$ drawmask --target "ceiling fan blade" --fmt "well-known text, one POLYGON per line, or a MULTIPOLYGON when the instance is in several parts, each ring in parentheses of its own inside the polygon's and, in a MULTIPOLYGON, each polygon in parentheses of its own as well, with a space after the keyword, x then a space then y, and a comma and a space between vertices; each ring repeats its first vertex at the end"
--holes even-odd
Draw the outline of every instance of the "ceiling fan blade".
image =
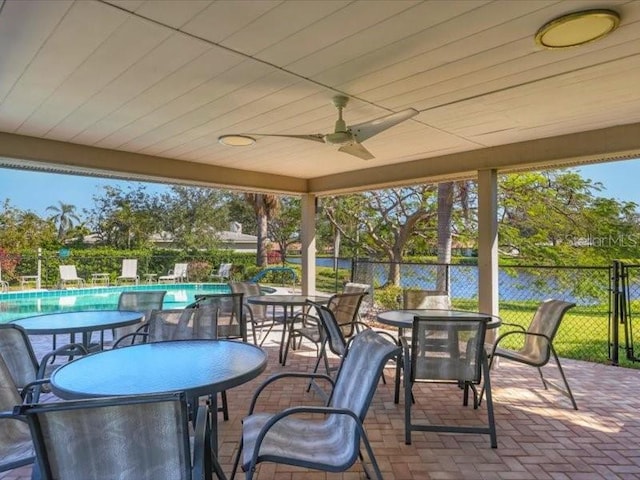
POLYGON ((402 122, 407 120, 420 113, 419 111, 412 108, 409 108, 401 111, 359 124, 348 127, 358 142, 362 142, 367 139, 402 122))
POLYGON ((324 135, 322 134, 295 135, 277 134, 249 133, 251 134, 245 134, 251 136, 256 136, 281 137, 301 139, 306 140, 310 140, 319 142, 324 143, 324 135))
POLYGON ((342 146, 338 151, 349 154, 355 156, 364 160, 369 160, 375 158, 366 148, 359 143, 355 142, 348 145, 342 146))

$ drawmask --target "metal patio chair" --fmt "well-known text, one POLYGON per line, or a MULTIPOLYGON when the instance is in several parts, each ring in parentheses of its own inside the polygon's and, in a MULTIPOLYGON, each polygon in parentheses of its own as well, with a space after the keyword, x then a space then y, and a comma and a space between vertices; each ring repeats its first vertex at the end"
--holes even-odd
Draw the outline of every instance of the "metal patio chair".
MULTIPOLYGON (((163 307, 164 298, 167 292, 166 290, 155 290, 151 291, 125 291, 120 294, 118 301, 117 309, 141 312, 145 314, 145 318, 141 322, 147 321, 152 310, 161 310, 163 307)), ((128 334, 136 332, 140 325, 135 325, 130 327, 120 327, 113 330, 113 341, 115 342, 122 337, 128 334)))
POLYGON ((158 277, 158 283, 171 283, 182 282, 187 281, 188 263, 176 263, 172 269, 165 275, 158 277))
POLYGON ((517 324, 503 322, 502 325, 515 327, 517 329, 502 334, 497 337, 490 351, 490 368, 492 367, 495 359, 501 357, 505 359, 532 366, 537 368, 541 380, 545 389, 552 388, 570 399, 574 409, 578 410, 576 402, 553 344, 554 339, 565 313, 570 309, 576 307, 574 303, 551 299, 541 303, 535 313, 527 329, 517 324), (565 388, 543 377, 542 367, 547 365, 552 355, 555 361, 565 388), (511 340, 515 337, 520 339, 522 346, 518 349, 509 349, 499 346, 506 339, 511 340))
POLYGON ((60 285, 62 289, 66 288, 67 284, 70 283, 75 284, 79 288, 85 286, 85 280, 77 275, 76 266, 74 265, 59 265, 60 285))
POLYGON ((232 263, 224 263, 219 266, 217 272, 212 272, 211 276, 212 280, 217 280, 221 282, 224 282, 229 280, 231 276, 231 273, 233 265, 232 263))
MULTIPOLYGON (((30 385, 43 379, 48 379, 50 375, 59 365, 54 365, 49 362, 59 355, 71 357, 87 354, 87 350, 82 344, 72 343, 61 346, 47 353, 38 361, 27 333, 22 327, 9 323, 0 325, 0 355, 3 359, 12 377, 14 383, 18 389, 25 389, 30 385)), ((41 385, 35 385, 33 389, 29 389, 28 401, 37 401, 41 391, 50 392, 48 383, 43 381, 41 385)))
MULTIPOLYGON (((217 328, 217 338, 223 338, 240 339, 245 342, 248 340, 247 323, 247 317, 244 312, 243 293, 223 293, 219 294, 211 294, 195 295, 195 302, 189 307, 197 308, 204 306, 211 306, 215 307, 216 322, 217 328)), ((204 325, 197 325, 196 328, 205 330, 201 335, 207 335, 206 329, 212 327, 204 325)), ((198 338, 208 338, 200 336, 198 338)))
POLYGON ((182 393, 112 397, 44 404, 22 405, 17 411, 28 420, 37 455, 37 460, 43 480, 63 479, 68 480, 190 480, 211 479, 211 459, 209 417, 206 405, 199 406, 195 421, 193 448, 190 439, 189 411, 185 395, 182 393))
POLYGON ((454 433, 477 433, 490 435, 491 448, 497 448, 497 439, 494 416, 488 362, 484 346, 486 328, 489 318, 480 317, 472 319, 451 318, 439 320, 428 318, 415 317, 413 322, 411 346, 407 346, 406 337, 400 337, 404 352, 404 362, 405 444, 411 444, 413 431, 445 432, 454 433), (436 425, 423 422, 417 423, 413 421, 411 411, 414 405, 412 389, 415 383, 447 383, 464 387, 464 401, 463 406, 467 404, 469 391, 473 391, 474 409, 479 408, 480 396, 477 391, 477 386, 481 384, 484 376, 484 391, 486 392, 487 424, 482 426, 436 425))
POLYGON ((229 287, 233 293, 243 293, 243 310, 247 317, 246 324, 251 324, 253 339, 255 345, 262 346, 269 333, 272 331, 275 325, 282 325, 282 321, 278 322, 275 316, 275 308, 272 312, 272 316, 268 314, 267 306, 261 305, 252 305, 247 302, 247 298, 253 296, 260 296, 262 293, 259 283, 250 281, 244 281, 242 282, 228 282, 229 287), (265 334, 262 330, 267 329, 265 334))
POLYGON ((330 472, 342 472, 347 470, 360 458, 368 474, 360 446, 362 441, 376 478, 381 480, 382 476, 367 436, 363 423, 383 369, 388 360, 400 354, 400 348, 373 330, 365 330, 354 337, 346 354, 343 358, 335 382, 326 375, 310 373, 284 373, 273 376, 261 385, 254 394, 248 416, 243 419, 241 444, 235 459, 232 474, 233 479, 240 462, 248 480, 252 479, 258 464, 262 462, 274 462, 330 472), (332 384, 333 388, 326 406, 295 406, 278 413, 254 413, 260 395, 267 386, 282 379, 292 377, 311 379, 324 379, 332 384))
MULTIPOLYGON (((23 418, 13 413, 15 406, 22 404, 29 395, 29 391, 35 384, 29 385, 26 390, 20 391, 14 382, 13 377, 6 363, 0 354, 0 472, 5 472, 23 466, 35 463, 35 453, 29 429, 23 418)), ((39 478, 35 468, 31 479, 39 478)), ((43 384, 44 380, 37 383, 43 384)))

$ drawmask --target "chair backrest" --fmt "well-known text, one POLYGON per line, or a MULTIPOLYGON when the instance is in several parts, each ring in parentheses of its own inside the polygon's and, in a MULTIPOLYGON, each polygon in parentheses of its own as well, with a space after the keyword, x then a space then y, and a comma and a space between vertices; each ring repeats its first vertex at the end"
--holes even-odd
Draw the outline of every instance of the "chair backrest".
POLYGON ((174 267, 173 274, 173 276, 177 279, 186 279, 187 277, 188 263, 176 263, 174 267))
POLYGON ((326 336, 327 344, 331 352, 340 357, 343 357, 346 351, 347 346, 347 342, 340 327, 332 310, 326 306, 309 301, 307 301, 307 305, 315 307, 317 315, 320 321, 321 333, 326 336))
POLYGON ((188 408, 184 393, 127 397, 109 397, 87 400, 31 405, 24 405, 21 411, 27 418, 32 434, 43 479, 88 480, 120 479, 161 480, 192 480, 188 408))
POLYGON ((60 265, 59 267, 60 279, 64 281, 67 280, 76 280, 79 278, 77 274, 76 267, 75 265, 60 265))
POLYGON ((532 363, 542 365, 548 363, 550 356, 550 345, 553 341, 558 330, 562 319, 567 311, 576 305, 574 303, 551 299, 543 301, 537 309, 527 330, 528 333, 537 334, 535 335, 526 335, 525 341, 523 346, 519 353, 526 358, 532 363), (540 335, 543 335, 550 340, 548 341, 540 335))
POLYGON ((328 303, 328 307, 333 313, 345 338, 350 338, 355 332, 355 322, 357 321, 359 309, 366 292, 361 291, 359 292, 341 293, 333 295, 328 303))
MULTIPOLYGON (((0 472, 8 470, 32 463, 36 457, 31 445, 31 438, 29 428, 27 424, 18 420, 8 419, 2 419, 0 425, 0 472)), ((0 412, 12 411, 16 405, 20 405, 22 401, 18 388, 14 382, 12 375, 8 367, 3 358, 2 352, 0 350, 0 412)))
POLYGON ((411 347, 411 381, 462 382, 470 382, 478 385, 481 380, 486 326, 490 319, 479 316, 475 318, 459 318, 435 319, 415 316, 413 324, 411 347))
POLYGON ((167 292, 166 290, 152 291, 125 291, 120 294, 118 304, 118 310, 127 310, 143 312, 153 310, 162 309, 164 298, 167 292))
POLYGON ((0 353, 13 379, 13 381, 18 388, 23 388, 29 383, 36 380, 39 365, 26 331, 22 327, 12 324, 0 324, 0 353))
MULTIPOLYGON (((250 281, 245 281, 241 282, 228 282, 229 287, 233 293, 244 293, 243 302, 247 305, 246 301, 247 297, 263 295, 259 283, 250 281)), ((263 319, 267 317, 267 307, 264 305, 255 305, 249 305, 254 318, 263 319)))
POLYGON ((246 317, 243 310, 243 293, 225 293, 219 294, 196 295, 196 301, 194 305, 199 311, 195 319, 194 326, 196 338, 214 339, 217 338, 240 338, 245 342, 247 339, 247 330, 246 317))
POLYGON ((221 264, 216 275, 222 279, 230 278, 231 270, 234 264, 230 263, 224 263, 222 264, 221 264))
POLYGON ((197 308, 185 308, 183 309, 152 310, 147 323, 147 342, 154 342, 184 339, 192 339, 194 335, 194 320, 197 308))
MULTIPOLYGON (((377 387, 383 369, 388 360, 401 353, 401 348, 373 330, 369 329, 358 333, 350 343, 349 348, 342 360, 336 379, 334 388, 329 401, 329 406, 348 409, 355 413, 360 419, 364 419, 374 393, 377 387)), ((343 434, 346 446, 351 438, 357 455, 359 438, 353 421, 344 415, 336 415, 335 422, 339 429, 334 431, 343 434)))
POLYGON ((450 297, 446 291, 436 290, 427 290, 405 289, 403 292, 403 309, 434 309, 451 310, 451 302, 450 297))
POLYGON ((137 275, 137 265, 138 259, 123 259, 122 266, 121 277, 131 278, 135 278, 137 275))

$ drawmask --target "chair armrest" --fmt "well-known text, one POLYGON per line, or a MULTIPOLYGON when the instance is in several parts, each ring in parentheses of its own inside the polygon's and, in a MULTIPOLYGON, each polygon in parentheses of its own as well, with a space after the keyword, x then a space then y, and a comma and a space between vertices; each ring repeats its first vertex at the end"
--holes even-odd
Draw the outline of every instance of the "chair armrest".
POLYGON ((149 336, 149 334, 145 332, 135 332, 133 333, 125 334, 116 341, 112 346, 112 348, 119 348, 121 347, 120 343, 124 340, 131 339, 131 343, 125 346, 130 346, 134 344, 136 337, 140 337, 143 339, 143 343, 145 343, 149 336))
POLYGON ((248 414, 251 415, 254 411, 257 402, 262 391, 268 386, 275 382, 285 378, 294 378, 317 379, 323 379, 330 383, 332 388, 333 388, 335 384, 333 379, 329 376, 325 374, 296 372, 286 372, 284 373, 276 374, 270 377, 259 386, 254 393, 250 406, 248 414))
POLYGON ((71 343, 59 347, 47 353, 42 357, 38 371, 37 378, 43 378, 45 369, 48 362, 50 358, 60 355, 61 356, 75 356, 84 355, 88 354, 88 350, 84 345, 77 343, 71 343))
POLYGON ((19 405, 14 407, 13 411, 0 411, 0 420, 4 419, 17 420, 22 422, 27 423, 26 417, 21 414, 21 406, 19 405))
POLYGON ((24 402, 30 403, 39 401, 40 387, 50 383, 50 379, 46 378, 43 378, 30 382, 23 387, 20 392, 20 395, 24 402))
POLYGON ((354 421, 361 437, 366 439, 367 437, 361 420, 356 413, 351 410, 343 408, 312 406, 300 406, 286 409, 279 413, 272 416, 261 429, 256 439, 250 465, 248 471, 253 471, 256 466, 262 442, 269 431, 275 424, 284 418, 292 415, 301 414, 322 414, 345 415, 351 417, 354 421))

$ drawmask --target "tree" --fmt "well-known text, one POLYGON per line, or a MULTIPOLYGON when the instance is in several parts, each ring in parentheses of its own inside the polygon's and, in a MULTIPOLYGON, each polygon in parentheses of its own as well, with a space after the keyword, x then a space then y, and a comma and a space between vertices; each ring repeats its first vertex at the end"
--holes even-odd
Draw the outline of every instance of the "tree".
POLYGON ((268 238, 268 222, 279 209, 279 199, 276 195, 257 193, 245 193, 245 199, 252 207, 256 216, 256 222, 258 226, 257 233, 257 255, 256 262, 257 266, 262 267, 268 266, 267 246, 268 238))
POLYGON ((59 241, 62 242, 65 238, 68 231, 74 227, 76 223, 82 222, 76 213, 75 214, 76 208, 73 204, 66 204, 59 200, 59 206, 52 205, 47 207, 45 211, 50 211, 55 214, 50 219, 57 224, 57 236, 59 241))
POLYGON ((55 227, 52 221, 43 219, 33 212, 21 210, 11 205, 10 201, 6 198, 0 212, 0 246, 9 252, 17 252, 21 250, 41 248, 55 248, 58 243, 56 237, 55 227))
POLYGON ((300 241, 300 234, 301 214, 300 199, 296 197, 283 197, 280 201, 280 207, 278 212, 269 220, 268 225, 269 238, 278 245, 281 256, 281 260, 284 265, 286 261, 287 250, 290 245, 300 241))
POLYGON ((374 257, 386 257, 390 262, 387 285, 400 285, 400 267, 405 251, 420 238, 433 237, 434 223, 437 213, 436 187, 432 185, 418 186, 381 190, 343 197, 325 199, 322 204, 323 212, 329 220, 340 232, 341 237, 355 244, 368 255, 374 257), (355 231, 345 227, 344 219, 357 220, 355 231))

